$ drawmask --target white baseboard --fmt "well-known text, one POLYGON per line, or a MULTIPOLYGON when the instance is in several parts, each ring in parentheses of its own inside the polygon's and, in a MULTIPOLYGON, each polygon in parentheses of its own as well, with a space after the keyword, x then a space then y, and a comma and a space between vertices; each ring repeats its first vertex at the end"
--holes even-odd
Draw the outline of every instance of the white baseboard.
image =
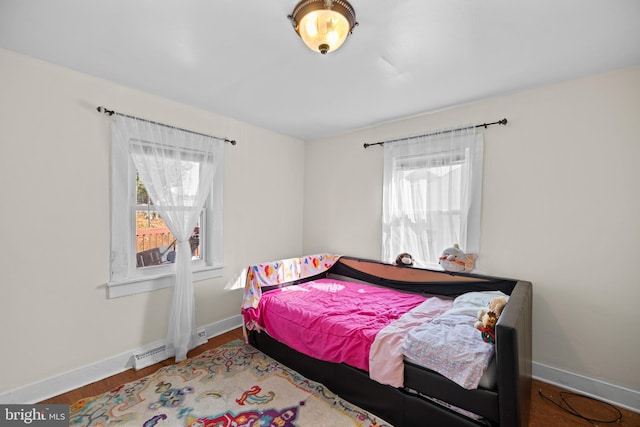
POLYGON ((532 376, 537 379, 544 382, 553 384, 572 391, 636 412, 640 412, 640 391, 627 388, 560 369, 539 363, 533 362, 532 367, 532 376))
MULTIPOLYGON (((163 343, 157 342, 109 358, 59 375, 6 392, 0 393, 0 404, 33 404, 75 389, 125 371, 134 367, 134 355, 147 351, 163 343)), ((242 322, 242 315, 238 315, 198 328, 198 330, 205 329, 207 339, 216 336, 241 326, 242 322)))

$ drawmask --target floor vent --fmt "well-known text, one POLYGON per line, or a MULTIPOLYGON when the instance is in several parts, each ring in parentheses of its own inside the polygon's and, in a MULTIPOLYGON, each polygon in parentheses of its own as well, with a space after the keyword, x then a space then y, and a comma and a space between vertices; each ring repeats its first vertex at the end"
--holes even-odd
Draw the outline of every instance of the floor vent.
POLYGON ((134 368, 138 370, 148 366, 152 365, 168 358, 173 355, 167 355, 165 351, 167 345, 162 345, 160 346, 141 353, 134 355, 134 368))
MULTIPOLYGON (((153 365, 173 356, 173 351, 171 354, 167 354, 166 349, 166 345, 160 345, 134 355, 134 368, 137 370, 153 365)), ((202 345, 208 341, 206 329, 199 329, 197 332, 197 340, 196 345, 202 345)))

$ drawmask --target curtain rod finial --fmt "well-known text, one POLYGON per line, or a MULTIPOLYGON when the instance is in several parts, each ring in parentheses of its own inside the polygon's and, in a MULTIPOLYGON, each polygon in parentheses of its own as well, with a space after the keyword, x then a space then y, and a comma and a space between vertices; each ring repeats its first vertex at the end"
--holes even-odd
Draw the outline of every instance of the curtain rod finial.
POLYGON ((98 106, 97 109, 98 112, 107 114, 110 116, 111 116, 116 112, 113 110, 109 110, 102 106, 98 106))

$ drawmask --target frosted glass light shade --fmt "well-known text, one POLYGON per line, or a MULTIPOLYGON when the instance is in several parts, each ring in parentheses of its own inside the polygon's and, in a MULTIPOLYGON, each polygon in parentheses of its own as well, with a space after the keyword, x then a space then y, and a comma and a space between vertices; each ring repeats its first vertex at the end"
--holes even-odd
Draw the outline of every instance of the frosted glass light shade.
POLYGON ((336 50, 342 45, 356 23, 354 10, 348 2, 341 0, 303 0, 296 7, 289 17, 296 31, 310 49, 323 54, 336 50))

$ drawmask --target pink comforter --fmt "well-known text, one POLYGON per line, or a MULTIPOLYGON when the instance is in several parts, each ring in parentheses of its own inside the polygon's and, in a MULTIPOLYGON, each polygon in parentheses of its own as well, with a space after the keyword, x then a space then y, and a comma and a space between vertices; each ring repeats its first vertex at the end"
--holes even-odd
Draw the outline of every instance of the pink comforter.
POLYGON ((345 363, 351 366, 368 371, 370 348, 378 332, 389 324, 426 300, 424 296, 404 293, 390 289, 363 284, 330 279, 318 280, 267 292, 263 294, 258 307, 247 309, 245 313, 245 320, 252 320, 261 328, 265 329, 271 337, 300 352, 318 359, 338 363, 345 363))

